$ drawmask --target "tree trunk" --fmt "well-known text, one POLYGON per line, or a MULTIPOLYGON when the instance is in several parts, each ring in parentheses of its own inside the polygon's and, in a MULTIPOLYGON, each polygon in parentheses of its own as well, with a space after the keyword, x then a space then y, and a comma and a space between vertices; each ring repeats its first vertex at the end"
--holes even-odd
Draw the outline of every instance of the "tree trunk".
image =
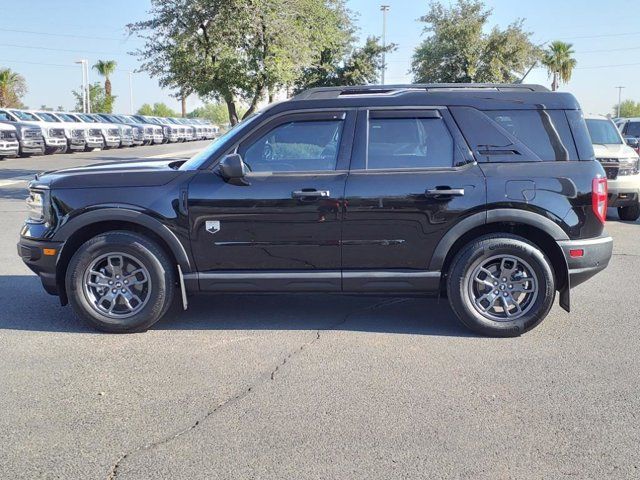
POLYGON ((107 77, 105 81, 105 93, 107 97, 111 97, 112 93, 112 87, 110 79, 107 77))
POLYGON ((183 118, 185 118, 187 116, 186 97, 184 94, 181 97, 181 113, 183 118))
POLYGON ((228 111, 229 121, 231 125, 231 126, 235 126, 238 122, 239 120, 235 102, 233 98, 229 98, 231 99, 225 99, 228 111))
POLYGON ((558 87, 558 74, 559 73, 555 72, 553 74, 552 91, 557 91, 558 87))

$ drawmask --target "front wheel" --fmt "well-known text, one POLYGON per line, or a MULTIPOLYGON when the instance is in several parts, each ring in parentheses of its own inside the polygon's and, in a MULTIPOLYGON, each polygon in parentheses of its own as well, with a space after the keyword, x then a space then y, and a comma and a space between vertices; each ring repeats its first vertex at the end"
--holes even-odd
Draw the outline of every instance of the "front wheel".
POLYGON ((67 295, 72 306, 77 315, 99 330, 117 333, 143 331, 158 321, 166 312, 170 306, 174 295, 174 276, 172 264, 162 249, 154 242, 139 234, 125 231, 113 231, 96 236, 81 246, 72 258, 67 269, 66 282, 67 295))
POLYGON ((618 208, 618 214, 621 220, 626 221, 637 221, 640 217, 640 203, 637 203, 631 206, 621 207, 618 208))
POLYGON ((484 335, 504 337, 517 336, 537 326, 547 315, 552 307, 555 296, 555 285, 553 272, 548 259, 540 249, 522 237, 506 234, 494 234, 479 238, 462 248, 453 260, 447 282, 447 291, 453 311, 462 323, 469 328, 484 335))

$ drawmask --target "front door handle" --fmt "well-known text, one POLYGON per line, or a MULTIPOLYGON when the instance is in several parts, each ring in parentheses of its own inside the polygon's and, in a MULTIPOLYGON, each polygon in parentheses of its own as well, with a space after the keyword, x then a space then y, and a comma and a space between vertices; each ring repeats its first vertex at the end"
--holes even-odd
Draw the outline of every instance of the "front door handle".
POLYGON ((428 197, 443 197, 464 196, 465 192, 464 188, 454 188, 445 187, 441 188, 430 189, 426 190, 425 195, 428 197))
POLYGON ((301 190, 297 190, 292 192, 292 197, 302 199, 325 198, 327 198, 331 195, 329 190, 304 189, 301 190))

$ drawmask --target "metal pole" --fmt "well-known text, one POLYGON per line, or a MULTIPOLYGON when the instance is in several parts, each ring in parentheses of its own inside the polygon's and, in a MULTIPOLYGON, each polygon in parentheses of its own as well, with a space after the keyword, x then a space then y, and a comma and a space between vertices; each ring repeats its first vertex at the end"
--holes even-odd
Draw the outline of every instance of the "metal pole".
POLYGON ((130 114, 132 115, 134 114, 133 109, 133 95, 132 76, 133 71, 129 71, 129 76, 130 104, 130 114))
POLYGON ((90 93, 89 72, 88 60, 84 60, 85 70, 86 70, 87 86, 87 113, 91 113, 90 93))
POLYGON ((617 115, 618 119, 620 117, 621 107, 621 95, 622 89, 626 88, 623 86, 619 86, 614 88, 617 88, 619 92, 618 99, 617 111, 617 115))
POLYGON ((82 84, 81 88, 82 94, 82 112, 86 114, 86 82, 84 65, 84 61, 80 60, 73 63, 78 64, 82 65, 81 66, 82 76, 82 84))
POLYGON ((388 5, 381 5, 380 9, 383 13, 383 21, 382 44, 383 48, 382 57, 382 63, 381 84, 384 85, 385 83, 386 59, 386 51, 385 53, 386 45, 386 31, 387 13, 391 7, 388 5))

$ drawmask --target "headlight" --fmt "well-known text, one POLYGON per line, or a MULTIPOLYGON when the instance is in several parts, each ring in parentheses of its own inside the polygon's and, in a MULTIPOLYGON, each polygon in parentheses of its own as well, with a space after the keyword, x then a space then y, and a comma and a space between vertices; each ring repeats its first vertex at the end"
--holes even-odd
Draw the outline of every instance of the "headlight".
POLYGON ((45 221, 44 196, 43 192, 34 191, 30 191, 28 197, 26 201, 28 209, 28 221, 34 223, 42 223, 45 221))
POLYGON ((628 158, 623 158, 619 159, 619 171, 618 175, 624 176, 629 175, 637 175, 640 171, 640 160, 636 157, 630 157, 628 158))

